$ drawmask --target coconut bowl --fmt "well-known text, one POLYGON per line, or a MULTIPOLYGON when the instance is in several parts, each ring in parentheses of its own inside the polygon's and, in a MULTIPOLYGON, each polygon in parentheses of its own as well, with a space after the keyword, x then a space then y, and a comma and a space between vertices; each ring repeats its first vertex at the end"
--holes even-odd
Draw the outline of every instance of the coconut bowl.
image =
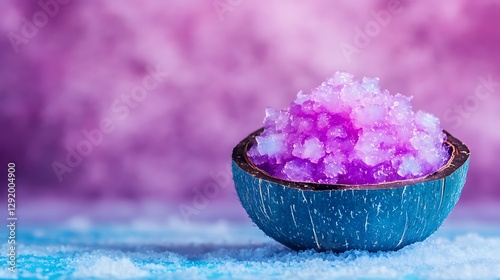
POLYGON ((314 249, 318 251, 331 251, 340 252, 356 249, 372 251, 380 251, 397 250, 407 245, 424 240, 437 230, 452 210, 458 200, 464 185, 468 168, 470 151, 463 143, 445 131, 450 152, 450 158, 447 164, 433 174, 420 178, 376 184, 357 185, 321 184, 287 181, 273 177, 255 166, 247 156, 247 152, 263 129, 261 128, 248 136, 235 147, 232 154, 232 170, 236 191, 244 208, 254 223, 267 235, 286 246, 295 250, 314 249))

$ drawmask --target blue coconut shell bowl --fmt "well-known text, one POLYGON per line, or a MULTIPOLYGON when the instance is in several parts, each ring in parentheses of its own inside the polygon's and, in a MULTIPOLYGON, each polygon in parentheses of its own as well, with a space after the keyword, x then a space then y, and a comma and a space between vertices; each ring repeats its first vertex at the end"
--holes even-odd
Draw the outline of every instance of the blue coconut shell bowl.
POLYGON ((234 148, 232 156, 232 164, 233 178, 239 198, 244 208, 252 220, 264 233, 288 247, 297 250, 314 249, 318 251, 331 251, 340 252, 356 249, 375 251, 397 250, 407 245, 424 240, 437 230, 452 210, 458 200, 465 182, 468 168, 470 151, 464 144, 445 131, 451 156, 449 162, 437 172, 422 178, 369 185, 333 185, 286 181, 273 177, 256 167, 247 157, 247 152, 263 129, 260 129, 247 137, 234 148))

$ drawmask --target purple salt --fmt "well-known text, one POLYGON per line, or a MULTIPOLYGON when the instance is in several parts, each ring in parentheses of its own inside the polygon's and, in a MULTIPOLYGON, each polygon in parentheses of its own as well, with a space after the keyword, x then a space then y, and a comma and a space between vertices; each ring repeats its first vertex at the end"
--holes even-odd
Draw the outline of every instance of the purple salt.
POLYGON ((414 113, 410 103, 411 98, 400 94, 392 95, 386 90, 380 90, 377 78, 364 78, 361 82, 353 79, 351 74, 338 71, 335 75, 308 94, 299 92, 295 101, 285 110, 267 109, 264 124, 264 129, 248 152, 249 159, 258 167, 272 176, 285 180, 331 184, 370 184, 421 177, 437 171, 446 164, 450 156, 445 143, 446 137, 442 130, 438 119, 433 115, 420 111, 414 113))

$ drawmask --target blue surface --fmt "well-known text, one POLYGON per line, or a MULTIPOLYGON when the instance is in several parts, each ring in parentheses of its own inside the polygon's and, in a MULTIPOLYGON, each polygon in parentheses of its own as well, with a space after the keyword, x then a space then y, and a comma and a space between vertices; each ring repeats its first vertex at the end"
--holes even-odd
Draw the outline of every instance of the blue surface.
MULTIPOLYGON (((341 254, 329 253, 318 253, 312 250, 299 252, 293 251, 268 238, 257 227, 247 224, 234 224, 222 222, 207 224, 186 224, 181 221, 173 221, 162 223, 135 222, 127 225, 96 226, 83 219, 76 219, 62 226, 46 227, 20 227, 18 232, 19 254, 18 258, 19 276, 23 278, 40 279, 62 279, 73 278, 96 279, 128 278, 139 279, 324 279, 361 277, 370 278, 424 279, 431 278, 463 279, 478 278, 500 278, 500 228, 474 229, 474 233, 469 233, 469 229, 444 227, 424 242, 415 243, 395 252, 370 253, 365 251, 349 251, 341 254)), ((6 270, 6 258, 3 253, 0 259, 3 268, 0 272, 0 279, 12 278, 16 276, 6 270)), ((1 249, 5 253, 8 245, 2 244, 1 249)))

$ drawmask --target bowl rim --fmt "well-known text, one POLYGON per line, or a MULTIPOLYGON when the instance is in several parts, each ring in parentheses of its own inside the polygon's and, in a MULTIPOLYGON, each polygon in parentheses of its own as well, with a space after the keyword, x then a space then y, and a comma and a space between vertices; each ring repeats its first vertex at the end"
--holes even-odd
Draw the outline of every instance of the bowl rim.
POLYGON ((451 153, 450 158, 447 163, 436 172, 422 177, 411 179, 393 181, 375 184, 323 184, 319 183, 291 181, 277 178, 272 176, 255 166, 247 156, 248 149, 253 142, 256 136, 263 132, 264 128, 260 128, 250 134, 241 141, 238 144, 233 150, 232 157, 233 162, 244 171, 256 178, 292 188, 300 190, 317 191, 346 190, 364 190, 387 189, 400 188, 416 184, 443 179, 452 174, 468 161, 470 154, 470 150, 464 143, 460 141, 445 130, 443 130, 447 137, 446 145, 450 147, 451 153))

